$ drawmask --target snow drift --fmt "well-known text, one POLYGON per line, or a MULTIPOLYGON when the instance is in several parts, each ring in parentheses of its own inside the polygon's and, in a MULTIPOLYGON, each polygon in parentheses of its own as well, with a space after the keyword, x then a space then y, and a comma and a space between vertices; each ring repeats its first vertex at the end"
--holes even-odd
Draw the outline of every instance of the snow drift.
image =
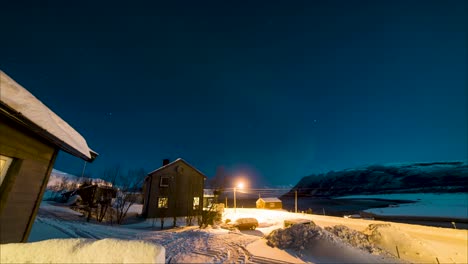
POLYGON ((82 239, 52 239, 39 242, 29 243, 20 243, 4 244, 0 245, 0 262, 3 263, 165 263, 165 248, 157 244, 136 240, 132 241, 115 239, 104 239, 100 240, 82 239))

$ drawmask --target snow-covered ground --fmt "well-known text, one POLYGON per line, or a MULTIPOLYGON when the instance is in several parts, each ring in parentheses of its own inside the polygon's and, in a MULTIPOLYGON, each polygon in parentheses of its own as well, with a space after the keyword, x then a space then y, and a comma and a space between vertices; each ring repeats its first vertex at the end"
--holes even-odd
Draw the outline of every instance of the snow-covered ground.
POLYGON ((406 193, 404 194, 390 194, 368 195, 358 195, 341 197, 339 198, 368 199, 372 199, 405 200, 415 201, 414 203, 400 204, 394 207, 380 208, 373 208, 364 211, 379 215, 398 216, 424 216, 429 217, 452 218, 464 219, 468 220, 468 193, 406 193))
MULTIPOLYGON (((278 211, 255 209, 226 209, 222 219, 229 219, 233 221, 241 217, 255 217, 259 222, 259 226, 256 230, 240 231, 230 231, 218 228, 200 229, 196 226, 184 226, 159 230, 159 220, 154 221, 150 219, 127 225, 115 226, 85 222, 85 217, 65 207, 43 201, 30 236, 30 241, 38 241, 55 238, 87 238, 100 239, 111 238, 131 240, 140 240, 165 246, 167 263, 249 263, 256 262, 271 263, 281 261, 293 263, 354 262, 354 263, 399 262, 395 248, 398 246, 400 256, 403 260, 418 263, 438 263, 466 263, 468 243, 468 230, 461 230, 357 219, 349 219, 327 216, 289 213, 285 211, 278 211), (367 232, 375 238, 375 243, 396 257, 380 256, 374 255, 334 239, 328 239, 322 238, 311 245, 306 246, 303 250, 280 249, 267 246, 265 236, 275 229, 282 228, 285 220, 295 218, 310 219, 322 228, 340 225, 344 225, 359 232, 367 232), (371 229, 369 224, 385 224, 371 229)), ((164 226, 172 226, 172 218, 166 218, 164 226)), ((183 225, 183 221, 179 221, 178 225, 183 225)))
POLYGON ((102 263, 136 263, 140 264, 147 263, 151 264, 156 263, 163 263, 165 260, 165 252, 163 247, 156 244, 143 241, 137 241, 113 239, 104 239, 100 240, 86 239, 51 239, 32 243, 15 243, 0 245, 1 250, 0 259, 0 263, 102 263))

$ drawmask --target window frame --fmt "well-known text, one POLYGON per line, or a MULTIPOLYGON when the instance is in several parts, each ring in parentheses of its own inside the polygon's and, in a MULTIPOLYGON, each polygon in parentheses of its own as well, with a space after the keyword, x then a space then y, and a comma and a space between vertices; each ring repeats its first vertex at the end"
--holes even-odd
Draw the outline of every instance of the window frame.
POLYGON ((168 176, 161 176, 160 179, 159 187, 169 187, 169 183, 170 177, 168 176), (164 185, 163 180, 167 180, 167 184, 165 184, 164 185))
POLYGON ((193 207, 192 205, 193 210, 199 210, 200 208, 200 197, 196 196, 197 197, 193 197, 193 207))
POLYGON ((0 155, 0 185, 1 187, 8 173, 9 168, 10 169, 14 159, 11 157, 6 156, 4 155, 0 155))

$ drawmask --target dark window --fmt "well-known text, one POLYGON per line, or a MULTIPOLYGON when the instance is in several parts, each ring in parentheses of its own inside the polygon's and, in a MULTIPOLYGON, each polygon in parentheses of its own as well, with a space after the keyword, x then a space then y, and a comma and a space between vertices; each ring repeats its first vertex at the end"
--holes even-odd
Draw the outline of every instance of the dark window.
POLYGON ((161 177, 160 182, 160 187, 168 187, 169 185, 169 177, 161 177))

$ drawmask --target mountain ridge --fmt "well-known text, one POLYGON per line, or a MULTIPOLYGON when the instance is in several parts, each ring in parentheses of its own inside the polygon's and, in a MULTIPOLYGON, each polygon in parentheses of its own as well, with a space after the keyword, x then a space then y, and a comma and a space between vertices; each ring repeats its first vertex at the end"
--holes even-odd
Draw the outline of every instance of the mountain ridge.
POLYGON ((446 161, 444 162, 423 162, 377 165, 371 165, 337 171, 333 171, 323 174, 311 175, 304 177, 287 193, 282 196, 293 196, 296 190, 299 196, 330 197, 335 197, 348 195, 365 194, 401 193, 422 192, 444 193, 459 192, 468 192, 468 164, 461 161, 446 161))

